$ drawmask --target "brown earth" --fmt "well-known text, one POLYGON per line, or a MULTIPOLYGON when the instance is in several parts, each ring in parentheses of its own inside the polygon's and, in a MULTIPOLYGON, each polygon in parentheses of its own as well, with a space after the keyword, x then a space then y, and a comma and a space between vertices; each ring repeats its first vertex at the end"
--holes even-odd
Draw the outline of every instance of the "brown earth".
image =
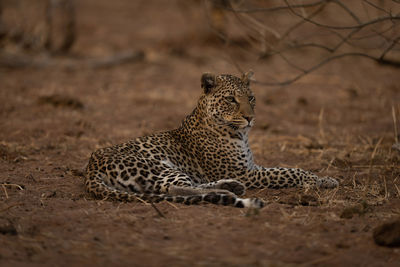
MULTIPOLYGON (((337 190, 303 190, 299 189, 250 191, 247 195, 265 199, 269 204, 259 211, 209 205, 189 206, 159 202, 156 207, 165 216, 161 218, 152 206, 144 203, 122 203, 96 200, 84 193, 83 178, 73 173, 83 168, 93 150, 149 133, 176 127, 194 106, 200 93, 199 77, 204 71, 239 74, 220 44, 209 34, 204 14, 195 12, 182 1, 77 1, 78 38, 72 52, 78 60, 80 55, 101 56, 131 49, 144 51, 144 60, 106 68, 57 64, 51 68, 0 69, 0 266, 48 265, 53 266, 89 265, 114 266, 186 266, 190 264, 209 266, 286 266, 290 265, 351 266, 399 266, 400 248, 379 246, 374 243, 373 232, 375 227, 400 216, 400 152, 392 148, 395 138, 393 121, 396 117, 398 130, 400 117, 400 87, 399 70, 376 65, 370 61, 353 58, 335 62, 286 87, 267 87, 254 83, 253 88, 257 98, 257 122, 250 136, 251 145, 257 162, 265 166, 299 167, 337 178, 341 184, 337 190)), ((239 54, 234 58, 244 69, 253 68, 256 79, 265 81, 270 77, 286 78, 292 73, 272 60, 255 63, 254 57, 239 54)))

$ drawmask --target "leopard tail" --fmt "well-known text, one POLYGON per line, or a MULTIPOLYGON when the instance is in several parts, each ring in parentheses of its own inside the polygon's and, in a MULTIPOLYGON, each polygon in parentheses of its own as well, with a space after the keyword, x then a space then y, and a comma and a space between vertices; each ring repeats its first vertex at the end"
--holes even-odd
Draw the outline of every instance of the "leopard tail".
POLYGON ((119 190, 107 184, 106 183, 99 174, 86 174, 86 191, 91 194, 100 199, 109 200, 107 199, 129 202, 137 202, 137 201, 157 203, 165 200, 166 201, 188 205, 196 205, 202 203, 210 203, 218 205, 231 206, 239 208, 261 208, 266 204, 261 200, 257 198, 240 198, 232 194, 226 194, 215 192, 210 192, 202 194, 179 196, 164 194, 144 193, 128 192, 119 190))

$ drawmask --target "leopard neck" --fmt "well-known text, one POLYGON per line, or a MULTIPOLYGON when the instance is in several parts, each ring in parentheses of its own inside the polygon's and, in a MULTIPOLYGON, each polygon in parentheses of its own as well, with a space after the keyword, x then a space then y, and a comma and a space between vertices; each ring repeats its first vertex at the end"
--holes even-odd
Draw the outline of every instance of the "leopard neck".
POLYGON ((185 136, 197 135, 200 133, 203 137, 216 138, 221 138, 234 139, 242 141, 248 144, 248 138, 249 128, 245 129, 234 129, 230 127, 222 125, 216 125, 208 119, 204 112, 201 108, 197 107, 183 120, 181 126, 177 130, 185 136))

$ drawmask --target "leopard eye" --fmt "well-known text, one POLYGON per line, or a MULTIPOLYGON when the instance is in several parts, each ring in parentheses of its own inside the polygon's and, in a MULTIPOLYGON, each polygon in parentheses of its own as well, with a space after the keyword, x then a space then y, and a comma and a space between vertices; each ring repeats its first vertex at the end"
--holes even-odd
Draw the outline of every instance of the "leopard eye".
POLYGON ((224 98, 228 101, 227 102, 233 103, 237 103, 236 99, 232 96, 228 96, 224 98))
POLYGON ((255 101, 255 97, 253 96, 249 96, 248 100, 250 101, 248 102, 254 102, 255 101))

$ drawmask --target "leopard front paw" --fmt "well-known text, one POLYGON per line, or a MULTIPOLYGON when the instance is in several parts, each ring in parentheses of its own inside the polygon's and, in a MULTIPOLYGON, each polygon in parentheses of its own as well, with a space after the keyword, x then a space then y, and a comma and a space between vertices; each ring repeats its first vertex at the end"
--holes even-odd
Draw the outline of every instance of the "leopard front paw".
POLYGON ((240 196, 244 195, 246 190, 245 186, 240 182, 235 180, 229 179, 225 179, 227 180, 221 180, 217 182, 216 187, 216 188, 221 189, 227 190, 235 194, 235 195, 240 196))
POLYGON ((319 178, 316 182, 317 187, 320 188, 328 189, 331 188, 335 188, 339 186, 339 182, 335 179, 330 177, 321 177, 323 178, 319 178))

